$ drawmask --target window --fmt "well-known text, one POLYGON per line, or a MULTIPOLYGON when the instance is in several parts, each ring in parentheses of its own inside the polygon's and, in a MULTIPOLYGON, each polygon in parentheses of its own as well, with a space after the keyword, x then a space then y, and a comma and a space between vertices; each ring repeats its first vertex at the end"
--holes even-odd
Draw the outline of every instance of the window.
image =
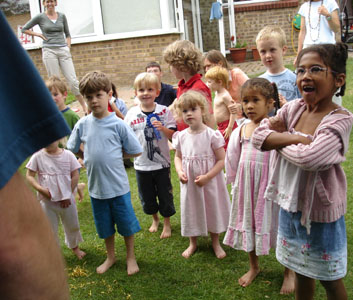
MULTIPOLYGON (((156 35, 166 33, 178 32, 174 3, 174 0, 150 0, 146 1, 136 0, 61 0, 57 2, 57 11, 65 13, 67 17, 72 38, 72 43, 80 43, 141 36, 156 35)), ((27 0, 30 4, 31 17, 44 10, 41 0, 27 0)), ((40 40, 36 38, 36 47, 40 46, 40 40)), ((36 27, 34 31, 40 31, 36 27)))

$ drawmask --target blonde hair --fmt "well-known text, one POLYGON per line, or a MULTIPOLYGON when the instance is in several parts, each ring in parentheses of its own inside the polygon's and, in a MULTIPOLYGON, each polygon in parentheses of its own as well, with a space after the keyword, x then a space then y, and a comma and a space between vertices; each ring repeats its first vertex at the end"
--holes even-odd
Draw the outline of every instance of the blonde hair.
POLYGON ((157 76, 153 73, 144 72, 137 75, 134 81, 134 89, 137 90, 143 85, 147 86, 148 87, 153 86, 158 90, 160 91, 161 89, 161 85, 159 80, 157 76))
POLYGON ((202 54, 200 50, 196 48, 196 47, 192 42, 185 40, 177 40, 167 46, 163 53, 163 57, 166 62, 177 69, 182 72, 186 72, 192 75, 194 75, 201 70, 202 62, 202 54))
POLYGON ((229 79, 229 74, 227 69, 223 67, 217 66, 215 66, 211 68, 206 72, 205 77, 207 79, 212 79, 217 81, 221 81, 224 88, 226 88, 228 87, 229 79))
POLYGON ((201 110, 203 123, 207 123, 208 120, 210 116, 209 117, 208 103, 205 96, 200 92, 198 91, 193 90, 189 90, 180 96, 178 100, 176 101, 175 105, 175 109, 177 116, 181 118, 183 110, 196 107, 199 106, 201 110))
POLYGON ((285 33, 281 27, 274 25, 267 25, 269 26, 265 26, 258 34, 256 38, 256 44, 257 46, 258 42, 264 40, 272 38, 276 39, 281 47, 285 46, 287 44, 286 37, 285 33))
POLYGON ((92 71, 83 76, 85 77, 83 77, 80 81, 79 86, 80 93, 85 96, 89 94, 92 94, 98 92, 102 90, 108 93, 112 90, 112 84, 110 80, 106 74, 100 71, 92 71))
POLYGON ((62 94, 68 93, 67 92, 67 87, 65 83, 58 77, 54 75, 55 76, 51 76, 45 83, 50 92, 51 91, 55 90, 58 91, 62 94))

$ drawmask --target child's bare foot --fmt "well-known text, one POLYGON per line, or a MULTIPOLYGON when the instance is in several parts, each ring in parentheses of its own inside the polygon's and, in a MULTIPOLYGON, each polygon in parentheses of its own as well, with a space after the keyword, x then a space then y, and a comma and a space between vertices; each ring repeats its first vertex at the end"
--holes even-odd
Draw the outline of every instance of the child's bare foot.
POLYGON ((152 218, 154 219, 153 220, 152 224, 149 229, 149 232, 153 233, 158 231, 159 223, 159 219, 152 218))
POLYGON ((99 274, 103 274, 104 273, 111 267, 115 264, 116 260, 115 256, 114 259, 107 258, 103 264, 102 264, 96 268, 96 272, 99 274))
POLYGON ((131 259, 127 259, 127 273, 129 276, 134 274, 138 272, 139 272, 139 268, 135 258, 129 258, 131 259))
POLYGON ((252 269, 252 267, 249 271, 240 278, 238 279, 238 283, 243 287, 249 286, 255 278, 256 278, 260 271, 260 269, 252 269))
POLYGON ((81 202, 84 198, 84 189, 86 185, 84 184, 86 183, 80 183, 77 185, 77 189, 79 197, 79 202, 81 202))
POLYGON ((72 248, 73 253, 76 255, 79 260, 81 260, 86 254, 85 252, 80 249, 79 248, 78 246, 74 248, 72 248))
POLYGON ((171 237, 171 227, 169 218, 165 218, 164 223, 163 230, 160 236, 161 239, 163 239, 171 237))
POLYGON ((213 248, 216 256, 218 259, 222 259, 226 257, 226 253, 223 249, 219 243, 215 245, 213 245, 213 248))
POLYGON ((284 277, 282 285, 280 292, 280 294, 289 294, 294 292, 295 288, 295 272, 287 268, 285 268, 284 275, 284 277))
POLYGON ((196 245, 189 245, 189 246, 182 254, 182 255, 184 258, 188 258, 195 252, 197 248, 196 245))

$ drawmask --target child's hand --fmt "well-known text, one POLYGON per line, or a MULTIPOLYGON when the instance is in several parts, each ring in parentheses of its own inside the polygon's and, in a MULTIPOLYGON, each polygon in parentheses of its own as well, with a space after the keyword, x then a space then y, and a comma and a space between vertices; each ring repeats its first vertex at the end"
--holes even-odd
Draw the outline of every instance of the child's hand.
POLYGON ((71 204, 71 203, 70 199, 66 199, 66 200, 59 201, 61 209, 62 208, 66 208, 70 206, 71 204))
POLYGON ((153 127, 157 129, 158 131, 162 131, 163 130, 163 126, 162 122, 161 122, 157 120, 156 120, 152 122, 153 127))
POLYGON ((298 144, 300 143, 305 145, 309 145, 312 141, 311 139, 305 136, 300 135, 296 135, 298 139, 298 144))
POLYGON ((186 184, 188 181, 188 179, 186 175, 183 171, 179 171, 178 174, 179 180, 184 184, 186 184))
POLYGON ((225 140, 229 138, 232 132, 232 128, 228 127, 227 127, 223 134, 225 140))
POLYGON ((49 200, 51 199, 51 195, 49 189, 47 188, 43 188, 40 190, 38 190, 40 194, 41 194, 49 200))
POLYGON ((194 181, 197 186, 201 187, 207 184, 210 180, 208 176, 206 175, 200 175, 196 177, 194 181))
POLYGON ((285 97, 281 94, 279 94, 279 98, 280 106, 281 108, 285 103, 286 105, 287 101, 285 97))
POLYGON ((285 124, 282 119, 275 117, 273 117, 269 119, 270 125, 270 129, 280 133, 288 131, 285 124))

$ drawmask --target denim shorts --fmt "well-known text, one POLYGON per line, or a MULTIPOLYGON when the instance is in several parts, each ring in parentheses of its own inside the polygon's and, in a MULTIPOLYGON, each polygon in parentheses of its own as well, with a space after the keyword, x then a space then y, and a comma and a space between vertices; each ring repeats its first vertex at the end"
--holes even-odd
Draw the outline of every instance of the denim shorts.
POLYGON ((92 205, 93 215, 97 232, 100 238, 104 239, 109 237, 116 233, 115 226, 116 225, 118 233, 123 236, 130 236, 139 231, 141 228, 134 212, 131 201, 131 196, 130 192, 123 195, 108 199, 96 199, 91 196, 91 201, 92 205))
POLYGON ((278 235, 276 253, 277 260, 283 265, 296 272, 307 277, 319 280, 328 281, 336 280, 345 277, 347 270, 347 242, 344 216, 340 217, 337 221, 328 223, 311 222, 310 234, 307 234, 306 228, 300 224, 301 212, 292 213, 280 208, 278 235))

